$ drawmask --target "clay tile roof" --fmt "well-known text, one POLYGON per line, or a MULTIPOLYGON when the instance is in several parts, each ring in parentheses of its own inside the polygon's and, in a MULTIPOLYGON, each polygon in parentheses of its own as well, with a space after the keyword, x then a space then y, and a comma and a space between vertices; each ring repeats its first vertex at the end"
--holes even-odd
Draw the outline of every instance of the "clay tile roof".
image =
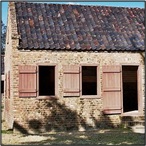
POLYGON ((20 44, 19 49, 42 49, 65 50, 77 50, 81 51, 88 50, 98 51, 103 50, 107 51, 110 50, 120 51, 124 50, 135 51, 144 51, 144 39, 145 35, 144 30, 145 29, 144 22, 144 9, 138 8, 111 7, 105 6, 94 6, 72 5, 50 4, 39 3, 19 2, 15 2, 18 32, 20 36, 20 44))

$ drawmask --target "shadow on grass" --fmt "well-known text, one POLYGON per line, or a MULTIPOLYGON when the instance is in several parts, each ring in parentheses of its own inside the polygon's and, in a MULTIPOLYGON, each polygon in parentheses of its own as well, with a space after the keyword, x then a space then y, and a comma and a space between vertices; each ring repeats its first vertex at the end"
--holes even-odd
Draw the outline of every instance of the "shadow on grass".
POLYGON ((100 131, 81 132, 73 132, 67 133, 69 132, 64 133, 60 133, 60 132, 53 134, 49 134, 43 135, 45 140, 43 140, 35 142, 36 141, 23 142, 20 144, 31 145, 41 145, 45 144, 49 145, 54 144, 61 144, 65 145, 72 144, 93 144, 100 145, 98 144, 109 145, 125 145, 136 144, 141 145, 139 144, 144 144, 144 134, 140 134, 129 132, 131 131, 126 132, 120 131, 121 130, 114 132, 108 132, 100 133, 100 131))

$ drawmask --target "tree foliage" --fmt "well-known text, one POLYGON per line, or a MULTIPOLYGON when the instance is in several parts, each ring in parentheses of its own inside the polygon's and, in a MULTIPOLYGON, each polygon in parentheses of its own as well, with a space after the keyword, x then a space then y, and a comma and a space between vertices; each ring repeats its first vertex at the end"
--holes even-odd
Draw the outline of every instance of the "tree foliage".
POLYGON ((1 33, 1 54, 4 54, 5 50, 5 46, 6 36, 6 28, 7 28, 5 24, 4 25, 3 21, 1 21, 2 32, 1 33))

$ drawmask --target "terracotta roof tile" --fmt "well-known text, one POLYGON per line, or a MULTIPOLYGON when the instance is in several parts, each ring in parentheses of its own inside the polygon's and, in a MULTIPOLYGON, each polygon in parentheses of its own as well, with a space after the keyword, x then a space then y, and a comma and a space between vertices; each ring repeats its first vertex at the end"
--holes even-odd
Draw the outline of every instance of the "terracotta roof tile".
POLYGON ((94 50, 98 51, 103 50, 129 50, 131 51, 144 50, 144 36, 145 38, 144 29, 145 29, 144 22, 144 9, 136 8, 111 7, 103 6, 90 6, 72 5, 50 4, 37 3, 19 2, 15 2, 18 31, 21 37, 19 49, 49 49, 86 50, 94 50))

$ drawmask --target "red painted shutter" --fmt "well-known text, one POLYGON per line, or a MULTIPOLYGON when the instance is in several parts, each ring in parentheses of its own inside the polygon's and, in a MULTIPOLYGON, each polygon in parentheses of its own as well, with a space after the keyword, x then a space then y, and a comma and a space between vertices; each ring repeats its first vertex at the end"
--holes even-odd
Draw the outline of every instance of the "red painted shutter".
POLYGON ((5 75, 5 98, 7 98, 7 72, 5 75))
POLYGON ((121 113, 121 109, 122 105, 121 100, 121 66, 103 66, 103 110, 104 108, 103 112, 106 114, 110 114, 121 113))
POLYGON ((142 65, 140 65, 139 67, 138 65, 137 78, 137 82, 138 86, 137 84, 138 88, 137 86, 138 90, 138 96, 137 94, 138 98, 138 108, 139 112, 141 112, 142 114, 144 107, 145 109, 145 104, 142 103, 145 103, 142 98, 142 65))
POLYGON ((64 72, 63 79, 63 90, 64 94, 62 95, 67 96, 80 96, 80 67, 77 65, 65 65, 67 66, 63 66, 63 74, 64 72))
POLYGON ((8 89, 7 94, 8 98, 10 98, 10 71, 8 71, 8 82, 7 80, 8 84, 7 86, 8 88, 7 91, 8 89))
POLYGON ((26 65, 24 66, 19 66, 19 97, 36 97, 37 95, 37 75, 36 77, 37 70, 36 66, 26 65))

